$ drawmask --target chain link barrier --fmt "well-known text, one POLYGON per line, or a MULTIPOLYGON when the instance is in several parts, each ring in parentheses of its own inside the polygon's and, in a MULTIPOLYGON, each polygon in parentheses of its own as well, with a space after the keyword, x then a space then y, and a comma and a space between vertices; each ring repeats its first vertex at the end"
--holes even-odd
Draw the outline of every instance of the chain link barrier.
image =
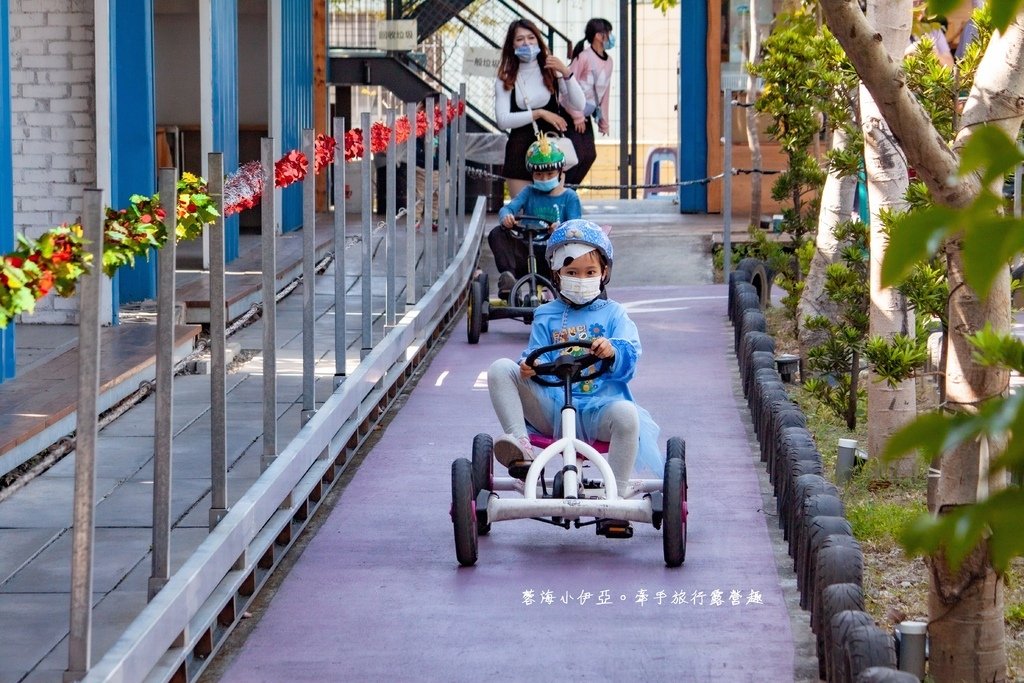
MULTIPOLYGON (((672 186, 681 187, 697 185, 706 185, 713 181, 722 179, 726 174, 720 173, 706 178, 682 181, 675 183, 634 184, 616 185, 566 185, 566 187, 576 190, 585 190, 658 189, 672 186)), ((472 167, 466 167, 467 176, 479 179, 506 181, 506 178, 483 169, 472 167)), ((732 175, 752 174, 771 175, 783 173, 779 170, 738 169, 732 168, 732 175)))

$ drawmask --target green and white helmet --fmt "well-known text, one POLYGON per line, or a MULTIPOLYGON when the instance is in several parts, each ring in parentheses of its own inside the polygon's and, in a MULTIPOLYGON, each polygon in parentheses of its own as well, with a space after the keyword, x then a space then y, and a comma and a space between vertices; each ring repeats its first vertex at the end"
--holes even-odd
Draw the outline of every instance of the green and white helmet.
POLYGON ((536 141, 531 144, 526 155, 526 168, 530 173, 550 170, 561 171, 565 163, 565 154, 552 143, 548 137, 541 134, 536 141))

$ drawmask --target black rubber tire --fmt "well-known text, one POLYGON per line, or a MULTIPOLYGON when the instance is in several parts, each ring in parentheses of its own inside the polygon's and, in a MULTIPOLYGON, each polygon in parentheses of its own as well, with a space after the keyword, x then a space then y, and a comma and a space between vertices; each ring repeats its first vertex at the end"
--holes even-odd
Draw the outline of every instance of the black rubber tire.
MULTIPOLYGON (((666 461, 673 458, 680 458, 685 464, 685 441, 680 437, 672 437, 668 439, 666 446, 666 461)), ((684 475, 685 473, 685 466, 684 468, 684 475)))
POLYGON ((453 525, 457 560, 461 566, 471 566, 476 563, 478 552, 477 543, 478 539, 473 477, 473 465, 467 458, 458 458, 452 464, 452 504, 451 513, 453 525))
POLYGON ((470 288, 467 306, 467 339, 469 344, 475 344, 479 342, 480 335, 482 331, 484 300, 485 293, 479 280, 475 280, 470 283, 470 288))
POLYGON ((852 628, 843 643, 843 655, 845 672, 849 681, 856 681, 861 672, 872 667, 896 668, 896 657, 893 637, 887 632, 872 624, 852 628))
POLYGON ((666 459, 663 482, 663 513, 662 526, 664 557, 667 567, 679 567, 685 560, 686 540, 687 536, 685 507, 686 503, 686 484, 685 463, 683 459, 676 457, 666 459))
POLYGON ((847 683, 850 679, 848 675, 844 655, 844 645, 848 638, 850 633, 854 628, 867 625, 875 625, 872 617, 864 611, 852 610, 844 610, 833 615, 830 622, 828 641, 831 647, 827 662, 831 670, 832 677, 827 680, 831 682, 847 683))
POLYGON ((832 651, 831 628, 831 621, 833 616, 844 611, 864 611, 864 598, 862 588, 856 584, 850 583, 839 583, 827 586, 820 597, 822 608, 820 613, 822 626, 816 634, 817 646, 817 655, 819 663, 819 677, 825 680, 831 681, 835 680, 832 673, 835 666, 831 660, 832 651))
MULTIPOLYGON (((491 435, 486 433, 480 433, 474 437, 472 449, 473 480, 474 486, 474 501, 478 496, 482 490, 493 491, 493 441, 491 435)), ((488 535, 491 525, 487 520, 485 511, 479 509, 476 514, 477 520, 478 535, 488 535)))
POLYGON ((842 535, 852 539, 852 529, 850 523, 844 516, 820 514, 812 517, 802 517, 801 522, 803 529, 801 535, 803 542, 797 549, 795 568, 797 574, 798 590, 802 593, 800 602, 803 609, 810 609, 813 602, 810 589, 813 585, 814 577, 813 572, 818 553, 825 543, 829 536, 837 536, 842 535))
POLYGON ((480 283, 483 296, 483 306, 481 310, 481 333, 487 333, 489 328, 489 279, 487 273, 480 272, 475 279, 480 283))
POLYGON ((873 666, 866 669, 861 672, 856 679, 855 683, 919 683, 920 679, 912 673, 898 670, 886 667, 873 666))

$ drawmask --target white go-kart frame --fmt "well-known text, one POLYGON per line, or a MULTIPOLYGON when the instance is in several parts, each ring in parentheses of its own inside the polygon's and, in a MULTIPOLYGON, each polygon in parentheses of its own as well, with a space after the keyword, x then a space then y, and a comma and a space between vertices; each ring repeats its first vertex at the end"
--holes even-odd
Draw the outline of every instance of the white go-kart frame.
POLYGON ((687 511, 685 445, 680 437, 668 439, 663 479, 630 479, 625 497, 619 497, 617 481, 604 453, 576 436, 576 411, 572 403, 571 385, 576 382, 601 376, 611 368, 611 361, 601 359, 589 353, 579 357, 568 354, 558 355, 552 363, 536 364, 536 360, 545 353, 572 347, 590 348, 590 340, 557 343, 537 349, 525 360, 537 371, 533 381, 549 386, 563 387, 565 398, 561 412, 562 437, 555 440, 535 436, 535 444, 546 445, 529 466, 524 479, 493 476, 493 442, 490 434, 479 434, 474 438, 472 459, 458 458, 452 464, 452 502, 450 513, 453 522, 457 560, 464 566, 474 565, 478 556, 478 536, 488 534, 493 522, 518 519, 532 519, 566 528, 596 525, 599 533, 611 537, 626 538, 632 535, 631 522, 648 523, 662 530, 665 563, 672 568, 681 565, 685 558, 687 511), (544 469, 560 457, 561 466, 551 480, 543 479, 544 469), (600 480, 590 480, 584 476, 584 464, 597 469, 600 480), (521 496, 502 497, 499 492, 519 492, 521 496), (597 369, 586 375, 586 370, 600 363, 597 369))

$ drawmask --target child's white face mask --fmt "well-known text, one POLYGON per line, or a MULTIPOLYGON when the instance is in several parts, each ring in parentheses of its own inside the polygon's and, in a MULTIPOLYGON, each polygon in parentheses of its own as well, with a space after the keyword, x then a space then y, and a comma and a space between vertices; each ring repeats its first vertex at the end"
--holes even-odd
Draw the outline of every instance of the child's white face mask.
POLYGON ((581 278, 562 276, 560 278, 560 292, 562 296, 571 302, 580 305, 586 304, 595 299, 600 295, 602 278, 600 276, 588 278, 581 278))

